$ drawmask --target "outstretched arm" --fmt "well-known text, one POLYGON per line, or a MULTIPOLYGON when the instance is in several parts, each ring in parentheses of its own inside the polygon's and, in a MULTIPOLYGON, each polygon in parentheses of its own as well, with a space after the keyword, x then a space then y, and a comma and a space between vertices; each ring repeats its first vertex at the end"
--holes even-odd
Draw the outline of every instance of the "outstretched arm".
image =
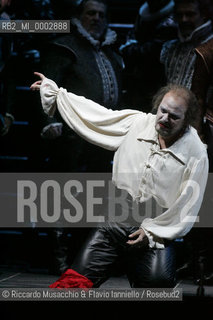
POLYGON ((137 110, 128 109, 122 110, 114 110, 108 109, 82 96, 79 96, 72 93, 63 88, 59 88, 55 82, 47 78, 42 73, 35 72, 34 74, 39 76, 40 80, 32 84, 31 89, 34 90, 40 90, 41 100, 44 111, 50 116, 53 116, 57 108, 62 117, 69 127, 72 129, 83 138, 91 143, 109 150, 115 150, 119 147, 130 128, 136 119, 136 118, 147 115, 137 110))

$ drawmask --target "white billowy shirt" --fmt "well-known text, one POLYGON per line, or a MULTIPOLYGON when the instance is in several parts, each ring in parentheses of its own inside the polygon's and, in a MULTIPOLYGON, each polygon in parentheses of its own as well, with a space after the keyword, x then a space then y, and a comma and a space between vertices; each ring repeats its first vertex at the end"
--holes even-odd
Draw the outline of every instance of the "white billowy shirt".
POLYGON ((201 141, 195 129, 190 127, 181 138, 168 148, 161 149, 159 144, 158 137, 155 127, 156 115, 148 114, 135 110, 128 109, 116 111, 111 110, 83 97, 68 92, 63 88, 58 88, 54 81, 45 78, 42 83, 40 92, 42 104, 45 112, 52 117, 57 107, 65 121, 75 132, 88 141, 104 148, 115 151, 113 163, 113 181, 118 188, 126 190, 135 201, 144 202, 153 197, 156 201, 166 211, 153 218, 145 218, 141 224, 149 240, 150 247, 164 248, 164 239, 170 240, 182 237, 189 232, 195 222, 202 202, 208 175, 208 159, 205 145, 201 141))

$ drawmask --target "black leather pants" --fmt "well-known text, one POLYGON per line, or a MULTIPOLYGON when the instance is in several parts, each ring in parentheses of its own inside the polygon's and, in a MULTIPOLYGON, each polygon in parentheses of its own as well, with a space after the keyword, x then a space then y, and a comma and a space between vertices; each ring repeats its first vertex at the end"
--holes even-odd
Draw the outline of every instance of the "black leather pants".
POLYGON ((142 247, 133 247, 125 243, 127 242, 129 233, 132 233, 138 229, 137 227, 125 226, 114 224, 108 224, 107 226, 101 227, 91 231, 87 241, 78 254, 72 266, 72 269, 85 276, 93 282, 94 287, 98 287, 110 277, 112 273, 114 265, 118 260, 121 264, 122 271, 126 273, 131 286, 137 288, 152 288, 157 287, 159 288, 174 287, 175 283, 175 273, 176 269, 175 264, 175 254, 173 244, 172 242, 168 243, 164 249, 151 249, 147 244, 142 247))

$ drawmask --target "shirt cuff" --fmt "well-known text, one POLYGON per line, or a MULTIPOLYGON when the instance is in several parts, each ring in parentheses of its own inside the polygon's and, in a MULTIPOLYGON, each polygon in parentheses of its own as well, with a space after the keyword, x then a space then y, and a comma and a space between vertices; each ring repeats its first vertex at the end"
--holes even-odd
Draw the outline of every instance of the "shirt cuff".
POLYGON ((149 242, 149 246, 150 248, 163 249, 165 248, 164 240, 161 238, 156 236, 150 232, 148 231, 141 225, 140 228, 143 229, 147 237, 149 242))
POLYGON ((56 83, 53 81, 47 78, 45 78, 42 82, 40 89, 40 93, 42 105, 43 108, 45 113, 49 115, 47 116, 53 117, 56 110, 56 99, 59 89, 56 83))

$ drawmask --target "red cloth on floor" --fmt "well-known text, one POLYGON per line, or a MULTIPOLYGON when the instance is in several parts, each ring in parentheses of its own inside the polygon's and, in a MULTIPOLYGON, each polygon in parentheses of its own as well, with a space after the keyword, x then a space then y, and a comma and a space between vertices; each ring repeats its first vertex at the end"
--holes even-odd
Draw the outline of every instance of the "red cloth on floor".
POLYGON ((91 288, 93 285, 92 281, 89 280, 89 279, 82 275, 72 269, 67 269, 58 280, 49 286, 51 288, 91 288))

